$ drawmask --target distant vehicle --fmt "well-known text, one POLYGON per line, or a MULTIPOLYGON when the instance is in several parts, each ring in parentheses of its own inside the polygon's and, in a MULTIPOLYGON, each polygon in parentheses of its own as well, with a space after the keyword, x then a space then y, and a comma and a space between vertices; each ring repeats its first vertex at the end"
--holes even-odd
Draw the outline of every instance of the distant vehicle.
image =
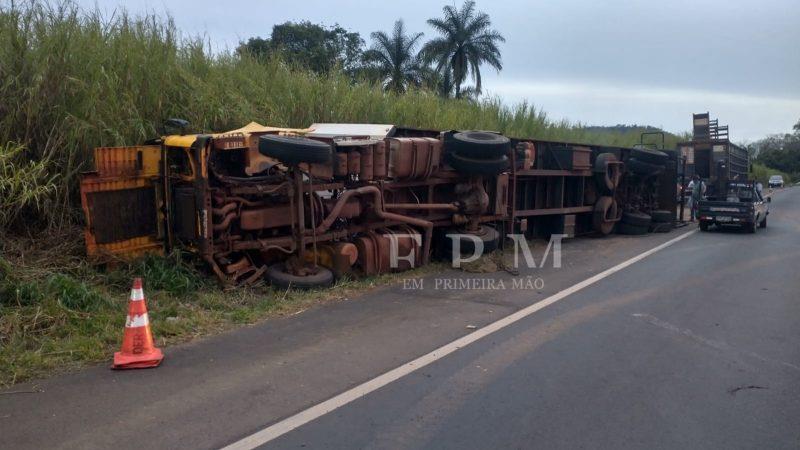
POLYGON ((780 175, 774 175, 769 178, 768 184, 770 188, 776 188, 780 187, 780 188, 784 187, 784 181, 782 176, 780 175))
POLYGON ((728 182, 726 191, 699 202, 699 225, 701 231, 707 231, 711 225, 724 226, 734 226, 743 228, 746 232, 755 233, 757 226, 764 229, 767 225, 768 205, 771 201, 771 197, 764 198, 753 182, 728 182))

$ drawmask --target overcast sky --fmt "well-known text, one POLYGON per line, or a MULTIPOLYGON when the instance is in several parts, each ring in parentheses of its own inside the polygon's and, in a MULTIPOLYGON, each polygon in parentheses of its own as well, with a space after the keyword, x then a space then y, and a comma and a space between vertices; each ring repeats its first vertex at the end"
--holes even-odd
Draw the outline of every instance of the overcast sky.
MULTIPOLYGON (((753 141, 767 134, 788 132, 800 118, 800 0, 769 0, 753 1, 713 0, 623 1, 619 0, 505 1, 477 0, 477 8, 490 14, 494 25, 508 40, 501 47, 504 70, 498 74, 487 66, 482 72, 485 93, 502 97, 509 104, 526 100, 545 110, 551 118, 596 125, 648 124, 674 131, 690 130, 692 113, 709 111, 730 127, 733 141, 753 141)), ((395 19, 404 18, 409 30, 424 32, 427 38, 436 35, 425 22, 429 17, 440 16, 443 5, 459 3, 429 0, 358 1, 310 0, 78 0, 89 9, 97 4, 108 12, 122 4, 129 12, 169 12, 183 33, 205 35, 216 49, 235 48, 239 41, 252 36, 268 36, 273 24, 303 20, 330 25, 337 24, 360 33, 368 44, 370 31, 390 30, 395 19)))

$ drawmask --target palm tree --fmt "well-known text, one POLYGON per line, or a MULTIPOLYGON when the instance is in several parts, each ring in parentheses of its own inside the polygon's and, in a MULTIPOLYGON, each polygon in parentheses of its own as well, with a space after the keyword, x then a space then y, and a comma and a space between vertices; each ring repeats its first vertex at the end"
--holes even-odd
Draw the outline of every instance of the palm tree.
POLYGON ((384 88, 401 94, 406 91, 408 85, 420 86, 422 79, 423 66, 419 57, 415 50, 423 33, 406 35, 403 20, 396 20, 391 38, 384 32, 380 31, 371 33, 373 41, 372 47, 364 53, 363 59, 376 74, 384 88))
POLYGON ((452 74, 448 71, 439 71, 427 64, 422 66, 422 86, 428 90, 436 93, 440 96, 446 98, 452 96, 454 87, 452 81, 452 74))
POLYGON ((502 65, 498 43, 505 42, 505 38, 497 31, 490 28, 491 20, 487 14, 475 10, 475 1, 466 1, 459 11, 454 6, 444 6, 444 18, 434 18, 426 21, 442 35, 427 43, 422 52, 426 63, 435 63, 436 70, 442 72, 450 72, 455 89, 455 97, 460 98, 463 94, 461 86, 470 74, 475 81, 475 93, 481 94, 481 81, 480 66, 485 62, 500 72, 502 65))
MULTIPOLYGON (((448 98, 454 96, 455 86, 452 79, 452 72, 448 70, 437 71, 436 68, 425 65, 422 70, 422 86, 432 92, 434 92, 441 97, 448 98)), ((460 90, 460 98, 474 101, 478 100, 479 96, 474 87, 464 87, 462 86, 460 90)))

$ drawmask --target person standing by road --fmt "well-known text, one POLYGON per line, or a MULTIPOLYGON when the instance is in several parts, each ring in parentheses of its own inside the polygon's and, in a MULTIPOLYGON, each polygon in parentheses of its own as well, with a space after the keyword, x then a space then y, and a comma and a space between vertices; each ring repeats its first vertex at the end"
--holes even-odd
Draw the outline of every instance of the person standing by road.
POLYGON ((690 217, 690 221, 694 222, 697 216, 699 202, 703 197, 705 193, 706 187, 705 183, 701 180, 696 173, 693 177, 691 184, 693 185, 690 198, 690 209, 691 213, 690 217))

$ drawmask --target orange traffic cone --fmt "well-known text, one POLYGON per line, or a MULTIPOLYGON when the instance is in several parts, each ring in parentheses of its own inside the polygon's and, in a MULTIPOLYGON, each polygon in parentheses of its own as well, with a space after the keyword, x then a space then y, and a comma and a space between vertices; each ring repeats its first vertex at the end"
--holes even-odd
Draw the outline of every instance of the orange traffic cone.
POLYGON ((114 362, 112 368, 117 369, 149 368, 159 365, 163 358, 162 351, 154 346, 153 339, 149 324, 149 320, 142 288, 142 282, 140 278, 135 278, 131 292, 128 312, 121 351, 114 354, 114 362))

